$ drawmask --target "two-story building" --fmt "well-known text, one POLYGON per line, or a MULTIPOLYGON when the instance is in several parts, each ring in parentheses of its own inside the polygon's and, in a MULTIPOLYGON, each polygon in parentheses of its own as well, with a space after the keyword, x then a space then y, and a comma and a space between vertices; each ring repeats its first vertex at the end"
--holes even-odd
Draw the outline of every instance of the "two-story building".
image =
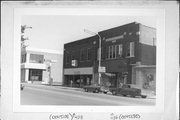
POLYGON ((61 84, 62 84, 62 59, 60 58, 64 57, 61 55, 63 54, 58 51, 53 50, 41 49, 31 48, 27 47, 27 48, 21 50, 21 80, 22 82, 35 83, 33 82, 45 84, 50 84, 50 82, 61 84))
MULTIPOLYGON (((151 89, 155 92, 156 66, 156 29, 141 24, 136 22, 131 23, 120 26, 106 30, 102 31, 98 33, 101 38, 101 66, 105 67, 105 72, 101 73, 101 84, 108 86, 117 86, 121 83, 134 84, 138 86, 143 89, 151 89)), ((64 80, 63 84, 65 85, 84 86, 82 85, 97 84, 98 82, 98 69, 99 63, 98 61, 99 39, 98 35, 96 35, 91 37, 79 40, 65 44, 64 47, 64 80)))

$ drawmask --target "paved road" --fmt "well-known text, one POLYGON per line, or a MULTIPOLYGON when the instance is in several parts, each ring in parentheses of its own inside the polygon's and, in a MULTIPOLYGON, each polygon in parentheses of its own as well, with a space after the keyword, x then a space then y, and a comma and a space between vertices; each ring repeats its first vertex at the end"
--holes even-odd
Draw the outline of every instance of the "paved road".
POLYGON ((117 105, 121 106, 134 105, 141 105, 143 106, 155 105, 155 99, 151 99, 135 98, 118 96, 114 96, 109 94, 98 93, 84 92, 83 90, 77 89, 70 89, 62 87, 54 88, 50 87, 40 87, 26 86, 24 90, 22 91, 21 92, 21 104, 24 105, 96 105, 105 106, 112 105, 110 106, 117 105))

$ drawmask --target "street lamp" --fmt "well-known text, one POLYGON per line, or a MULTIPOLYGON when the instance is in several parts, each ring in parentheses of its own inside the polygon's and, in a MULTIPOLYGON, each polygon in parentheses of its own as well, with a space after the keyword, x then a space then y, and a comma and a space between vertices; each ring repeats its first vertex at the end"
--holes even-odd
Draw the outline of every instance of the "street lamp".
POLYGON ((84 29, 84 32, 88 33, 92 35, 97 35, 99 38, 99 52, 98 50, 99 61, 98 72, 99 74, 98 83, 100 86, 101 74, 100 70, 101 66, 101 39, 102 39, 100 35, 99 34, 86 29, 84 29))

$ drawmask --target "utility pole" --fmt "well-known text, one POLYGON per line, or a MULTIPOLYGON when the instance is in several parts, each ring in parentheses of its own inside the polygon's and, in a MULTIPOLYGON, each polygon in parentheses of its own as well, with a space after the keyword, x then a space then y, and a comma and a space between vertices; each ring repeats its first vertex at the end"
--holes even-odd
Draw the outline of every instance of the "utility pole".
POLYGON ((100 35, 99 34, 86 29, 84 29, 84 32, 88 33, 92 35, 97 35, 99 38, 99 48, 98 55, 99 59, 98 57, 99 61, 98 72, 99 74, 98 83, 100 86, 101 80, 101 71, 100 73, 101 65, 101 43, 102 39, 100 35))

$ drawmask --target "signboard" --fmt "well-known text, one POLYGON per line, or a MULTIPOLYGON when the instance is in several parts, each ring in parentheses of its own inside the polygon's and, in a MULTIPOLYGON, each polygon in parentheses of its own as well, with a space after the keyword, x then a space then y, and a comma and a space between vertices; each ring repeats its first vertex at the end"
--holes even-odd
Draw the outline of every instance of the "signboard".
POLYGON ((105 73, 106 72, 106 68, 104 67, 99 67, 98 70, 98 72, 102 72, 105 73))
POLYGON ((108 38, 107 37, 106 42, 112 41, 120 39, 123 39, 124 37, 124 35, 121 35, 119 36, 108 38))
POLYGON ((77 65, 77 60, 72 60, 72 66, 76 67, 77 65))

